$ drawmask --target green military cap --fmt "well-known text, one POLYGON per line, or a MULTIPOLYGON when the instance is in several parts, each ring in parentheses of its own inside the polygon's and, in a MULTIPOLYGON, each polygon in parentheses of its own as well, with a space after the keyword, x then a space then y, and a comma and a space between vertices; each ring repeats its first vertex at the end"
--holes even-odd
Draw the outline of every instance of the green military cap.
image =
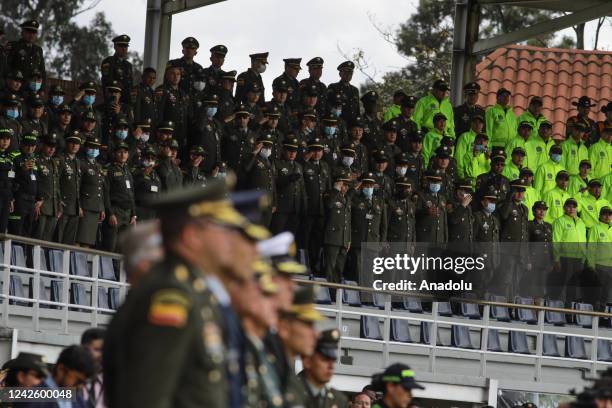
POLYGON ((319 67, 323 65, 324 63, 324 62, 323 58, 319 57, 315 57, 308 61, 306 65, 310 67, 319 67))
POLYGON ((250 116, 250 112, 245 104, 241 103, 235 108, 235 112, 233 112, 237 115, 243 115, 250 116))
POLYGON ((435 89, 444 91, 448 91, 449 90, 449 86, 447 82, 445 80, 439 79, 433 82, 432 88, 435 89))
POLYGON ((289 86, 289 85, 285 79, 282 78, 278 78, 273 81, 272 88, 273 86, 273 91, 280 92, 288 92, 289 86))
POLYGON ((556 175, 555 179, 558 180, 564 179, 569 180, 569 174, 567 171, 563 170, 560 170, 556 175))
POLYGON ((581 122, 576 122, 578 123, 574 123, 573 126, 574 128, 580 131, 586 132, 588 129, 587 125, 585 123, 581 122))
POLYGON ((601 112, 605 114, 608 112, 612 112, 612 100, 605 105, 604 104, 601 108, 601 112))
POLYGON ((525 156, 526 154, 526 152, 524 148, 520 146, 518 146, 513 149, 511 154, 514 155, 520 155, 525 156))
POLYGON ((79 89, 83 91, 87 91, 96 93, 97 91, 96 84, 92 81, 85 81, 87 82, 83 82, 79 87, 79 89))
POLYGON ((473 191, 472 180, 473 179, 467 178, 466 179, 462 179, 456 182, 456 188, 458 189, 465 190, 471 192, 473 191))
POLYGON ((533 124, 531 122, 524 120, 519 123, 519 128, 522 127, 530 128, 531 129, 533 128, 533 124))
POLYGON ((206 155, 205 149, 201 146, 199 145, 195 145, 190 148, 189 153, 195 155, 199 155, 203 156, 206 155))
POLYGON ((550 121, 546 120, 544 120, 540 123, 539 128, 552 128, 553 126, 553 125, 550 121))
POLYGON ((397 131, 398 123, 396 119, 393 119, 389 120, 382 125, 382 129, 385 131, 397 131))
POLYGON ((552 145, 549 151, 550 154, 556 153, 554 154, 562 154, 562 149, 560 145, 552 145))
POLYGON ((178 142, 176 139, 172 138, 173 139, 168 140, 168 146, 172 149, 176 150, 180 147, 178 142))
POLYGON ((533 96, 530 101, 529 104, 530 105, 537 105, 542 106, 543 104, 543 99, 539 96, 533 96))
POLYGON ((116 122, 114 127, 117 128, 124 128, 129 127, 129 123, 125 117, 123 116, 121 116, 116 122))
POLYGON ((308 323, 312 323, 323 320, 324 318, 316 308, 314 302, 315 297, 314 290, 312 286, 300 288, 295 292, 293 302, 289 309, 282 312, 283 316, 296 319, 308 323))
POLYGON ((120 83, 116 80, 113 80, 111 81, 104 87, 108 90, 114 90, 120 92, 122 92, 122 88, 120 83))
POLYGON ((306 109, 300 113, 301 118, 311 118, 316 119, 317 117, 317 112, 313 109, 306 109))
POLYGON ((86 121, 97 121, 97 119, 96 115, 94 111, 87 111, 83 116, 83 120, 86 121))
POLYGON ((395 156, 395 163, 398 164, 409 164, 410 160, 407 152, 403 152, 398 154, 395 156))
POLYGON ((449 148, 446 146, 439 146, 435 151, 435 156, 438 158, 442 159, 446 159, 450 158, 451 154, 450 148, 449 148))
POLYGON ((612 215, 612 208, 608 206, 605 206, 600 209, 600 216, 603 215, 612 215))
POLYGON ((42 107, 44 106, 44 102, 40 96, 38 95, 33 95, 29 98, 28 99, 28 103, 30 106, 31 107, 42 107))
POLYGON ((346 155, 355 156, 356 154, 356 147, 354 143, 350 142, 343 145, 342 146, 340 150, 343 153, 346 155))
POLYGON ((99 138, 94 136, 88 136, 85 141, 85 146, 88 147, 98 148, 101 146, 101 142, 99 138))
POLYGON ((318 87, 314 84, 310 84, 309 86, 304 86, 302 89, 303 94, 310 97, 318 97, 319 95, 319 91, 318 87))
POLYGON ((268 55, 269 57, 269 52, 266 52, 262 53, 257 53, 251 54, 248 56, 252 59, 251 60, 263 61, 261 62, 267 63, 268 55))
POLYGON ((26 30, 33 31, 37 32, 39 28, 40 24, 37 20, 27 20, 23 22, 20 25, 21 28, 26 30))
POLYGON ((548 208, 548 207, 545 201, 540 200, 533 203, 532 210, 538 209, 542 209, 547 210, 548 208))
POLYGON ((211 54, 216 54, 224 56, 227 54, 228 50, 226 46, 224 45, 216 45, 212 47, 209 50, 211 54))
POLYGON ((375 103, 378 101, 379 97, 378 93, 374 90, 370 90, 365 93, 361 98, 362 103, 366 104, 371 103, 375 103))
POLYGON ((376 181, 374 173, 370 172, 366 172, 361 176, 360 181, 363 183, 376 183, 376 181))
POLYGON ((513 191, 522 192, 526 191, 526 187, 524 181, 521 179, 517 179, 510 182, 510 186, 515 190, 513 191))
POLYGON ((440 142, 441 146, 447 147, 451 147, 455 146, 455 139, 449 136, 443 136, 440 142))
POLYGON ((77 130, 75 130, 71 132, 69 136, 65 138, 66 143, 69 143, 82 144, 82 140, 80 132, 77 130))
POLYGON ((334 180, 335 182, 342 181, 346 183, 350 183, 352 181, 351 179, 350 172, 346 169, 339 169, 335 172, 334 176, 334 180))
POLYGON ((40 377, 47 377, 49 374, 45 360, 43 356, 39 354, 24 352, 20 352, 17 357, 13 359, 8 361, 2 366, 2 370, 28 371, 31 370, 35 371, 40 377))
POLYGON ((285 58, 287 59, 283 59, 283 60, 287 66, 290 66, 296 68, 301 69, 301 62, 302 58, 285 58))
POLYGON ((337 70, 339 71, 350 70, 350 71, 354 70, 355 66, 355 64, 351 61, 345 61, 338 65, 337 70))
POLYGON ((256 143, 260 143, 265 144, 272 145, 274 144, 274 140, 271 134, 265 133, 267 134, 263 134, 257 137, 256 142, 256 143))
POLYGON ((199 80, 205 79, 206 77, 206 73, 204 69, 200 67, 198 67, 193 73, 192 75, 194 79, 199 80))
POLYGON ((246 92, 250 92, 257 93, 261 92, 261 89, 258 83, 254 82, 252 82, 245 87, 246 92))
POLYGON ((579 167, 586 166, 589 168, 593 168, 592 167, 590 160, 586 159, 582 160, 581 160, 579 164, 579 167))
POLYGON ((144 149, 142 153, 142 156, 145 157, 156 157, 157 155, 157 153, 153 146, 147 145, 144 149))
POLYGON ((505 162, 506 158, 506 156, 505 152, 502 147, 494 147, 492 151, 491 152, 492 160, 493 162, 497 161, 501 161, 505 162))
POLYGON ((307 146, 310 150, 322 150, 326 147, 325 146, 323 142, 320 138, 316 137, 313 137, 315 138, 310 139, 307 146))
POLYGON ((56 84, 51 87, 49 93, 51 95, 65 95, 65 92, 61 86, 56 84))
POLYGON ((121 45, 128 45, 130 41, 131 40, 129 36, 125 34, 122 34, 112 39, 112 41, 114 44, 121 45))
POLYGON ((475 113, 470 116, 470 120, 473 121, 479 120, 480 121, 483 123, 485 122, 484 116, 483 115, 478 113, 475 113))
POLYGON ((58 142, 58 138, 56 133, 49 133, 40 140, 46 145, 51 146, 56 146, 58 142))
POLYGON ((496 201, 498 199, 499 193, 495 186, 491 185, 485 191, 483 195, 483 198, 491 199, 496 201))
POLYGON ((587 96, 581 96, 576 103, 574 100, 572 103, 573 106, 586 107, 593 107, 597 105, 593 102, 590 100, 592 99, 587 96))
POLYGON ((283 147, 288 150, 292 151, 296 151, 298 148, 300 144, 297 138, 293 136, 290 136, 285 139, 283 143, 283 147))
POLYGON ((564 206, 574 207, 577 207, 578 205, 577 200, 573 198, 569 198, 565 201, 564 206))
POLYGON ((410 96, 406 96, 402 99, 401 103, 401 107, 408 108, 413 108, 415 107, 417 102, 417 98, 411 95, 410 96))
POLYGON ((337 329, 329 329, 321 332, 318 338, 316 346, 315 351, 326 357, 330 359, 336 360, 338 356, 338 344, 340 340, 340 331, 337 329))
POLYGON ((186 48, 199 48, 199 42, 193 37, 186 37, 181 43, 182 46, 186 48))
POLYGON ((463 90, 464 92, 469 94, 472 93, 478 93, 481 89, 480 85, 476 82, 470 82, 466 84, 465 84, 463 88, 463 90))
POLYGON ((222 72, 221 77, 224 80, 228 80, 234 82, 236 82, 236 79, 237 71, 233 70, 231 71, 226 71, 222 72))
POLYGON ((403 388, 407 390, 418 389, 424 389, 424 387, 420 384, 415 381, 415 376, 414 371, 410 369, 410 367, 404 364, 400 363, 395 363, 386 368, 380 377, 383 383, 389 383, 400 384, 403 388))
POLYGON ((209 105, 217 105, 219 102, 219 98, 217 94, 210 93, 203 96, 202 103, 209 105))
POLYGON ((129 146, 126 142, 122 141, 121 141, 115 145, 113 151, 124 150, 129 151, 129 146))
POLYGON ((374 161, 377 163, 384 163, 389 161, 389 157, 382 151, 381 150, 374 152, 373 157, 374 155, 374 161))
POLYGON ((412 184, 411 180, 407 177, 403 176, 400 176, 395 179, 395 185, 406 186, 412 186, 412 184))
POLYGON ((533 171, 529 168, 527 167, 525 167, 521 169, 519 175, 520 173, 520 177, 522 178, 526 176, 530 176, 533 177, 534 175, 533 171))
POLYGON ((17 95, 13 94, 8 94, 3 100, 4 105, 17 106, 21 104, 20 98, 17 95))
POLYGON ((438 181, 442 181, 442 177, 434 170, 427 170, 425 173, 425 178, 429 180, 438 181))
POLYGON ((13 70, 8 73, 7 78, 18 81, 24 81, 24 77, 22 72, 19 70, 13 70))
POLYGON ((152 126, 152 122, 151 118, 146 118, 136 123, 136 127, 139 128, 149 128, 152 126))
MULTIPOLYGON (((36 135, 32 134, 25 134, 21 139, 22 144, 27 145, 34 146, 32 145, 37 145, 38 141, 38 139, 36 135)), ((1 135, 0 137, 1 139, 1 135)))
POLYGON ((326 115, 322 120, 323 123, 328 124, 335 124, 338 122, 337 118, 331 115, 326 115))
POLYGON ((440 120, 447 120, 447 116, 440 112, 437 112, 433 117, 433 123, 434 123, 440 120))
POLYGON ((265 115, 271 117, 280 117, 281 115, 281 113, 277 105, 275 104, 273 104, 268 106, 265 112, 265 115))
POLYGON ((12 129, 8 128, 4 128, 0 127, 0 139, 9 139, 11 138, 13 133, 12 129))
POLYGON ((588 182, 588 187, 595 187, 597 186, 601 187, 603 186, 602 182, 598 179, 593 179, 588 182))
POLYGON ((497 96, 502 96, 500 95, 506 94, 511 95, 511 92, 507 89, 503 87, 501 88, 499 88, 496 93, 497 96))
POLYGON ((349 128, 364 128, 365 124, 363 118, 359 116, 356 116, 351 120, 349 124, 349 128))
POLYGON ((159 125, 157 129, 160 130, 168 131, 173 132, 174 130, 174 122, 170 121, 164 121, 159 125))

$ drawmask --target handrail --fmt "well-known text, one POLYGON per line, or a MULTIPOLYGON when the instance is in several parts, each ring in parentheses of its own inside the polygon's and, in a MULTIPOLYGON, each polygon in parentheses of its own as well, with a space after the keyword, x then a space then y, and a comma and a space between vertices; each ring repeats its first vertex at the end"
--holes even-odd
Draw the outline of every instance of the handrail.
MULTIPOLYGON (((593 311, 578 310, 538 305, 526 305, 513 303, 492 301, 460 298, 458 297, 449 297, 446 301, 469 303, 484 305, 504 307, 515 309, 525 309, 540 310, 560 313, 586 315, 595 317, 612 318, 612 313, 593 311)), ((394 296, 407 296, 413 298, 419 298, 434 301, 441 301, 427 294, 405 294, 405 293, 381 290, 360 286, 310 280, 295 278, 295 282, 301 284, 306 284, 322 286, 337 289, 343 289, 364 292, 383 294, 394 296)))
POLYGON ((47 241, 32 238, 9 234, 0 234, 0 241, 10 240, 29 245, 37 245, 46 248, 72 251, 84 253, 92 255, 97 255, 119 259, 123 258, 123 254, 104 251, 90 248, 47 241))

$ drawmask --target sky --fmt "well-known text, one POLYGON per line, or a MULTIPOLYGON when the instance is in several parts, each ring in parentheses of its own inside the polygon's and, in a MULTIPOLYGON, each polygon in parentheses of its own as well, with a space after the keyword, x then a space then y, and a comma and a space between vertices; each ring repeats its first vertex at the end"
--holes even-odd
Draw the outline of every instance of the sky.
MULTIPOLYGON (((394 31, 416 11, 418 0, 229 0, 175 15, 173 19, 170 58, 181 57, 181 42, 185 37, 192 36, 198 39, 201 49, 195 60, 205 67, 209 65, 209 48, 217 44, 225 44, 229 49, 223 69, 241 72, 250 66, 249 53, 270 51, 268 70, 263 75, 268 99, 272 80, 283 72, 283 58, 301 57, 303 69, 297 79, 308 77, 305 62, 317 55, 325 59, 322 81, 326 83, 338 81, 337 65, 345 60, 340 50, 346 55, 352 55, 359 49, 364 51, 369 66, 368 73, 379 80, 385 72, 397 70, 406 64, 406 60, 380 34, 372 22, 386 30, 394 31)), ((143 53, 145 32, 146 0, 102 0, 95 9, 80 14, 76 19, 79 24, 86 25, 97 11, 104 11, 117 34, 128 34, 132 39, 130 48, 143 53)), ((600 35, 600 49, 612 50, 612 29, 609 25, 600 35)), ((592 43, 594 22, 587 25, 586 41, 587 47, 592 43)), ((354 75, 353 84, 365 83, 366 77, 356 70, 354 75)))

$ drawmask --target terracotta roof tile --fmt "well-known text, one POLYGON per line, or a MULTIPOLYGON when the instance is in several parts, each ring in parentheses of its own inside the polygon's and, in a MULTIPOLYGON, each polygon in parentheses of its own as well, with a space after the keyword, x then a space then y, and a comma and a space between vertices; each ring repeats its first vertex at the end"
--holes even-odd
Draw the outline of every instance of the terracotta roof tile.
POLYGON ((530 99, 536 95, 543 98, 544 115, 552 121, 555 136, 565 135, 565 123, 568 117, 576 113, 575 107, 570 103, 587 94, 598 105, 592 109, 591 117, 596 120, 604 120, 604 115, 599 111, 602 106, 612 99, 612 52, 541 48, 537 47, 513 45, 495 50, 476 66, 478 81, 484 93, 480 103, 486 107, 496 104, 496 91, 503 86, 512 92, 511 103, 515 108, 515 112, 518 116, 525 110, 530 99))

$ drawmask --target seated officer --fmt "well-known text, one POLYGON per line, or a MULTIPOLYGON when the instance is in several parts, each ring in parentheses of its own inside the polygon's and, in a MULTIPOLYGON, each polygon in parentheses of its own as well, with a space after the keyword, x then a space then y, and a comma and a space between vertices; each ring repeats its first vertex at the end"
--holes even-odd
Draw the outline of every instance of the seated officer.
POLYGON ((414 371, 408 366, 401 363, 395 363, 386 368, 384 372, 373 376, 372 384, 375 390, 383 393, 383 398, 372 406, 374 408, 407 408, 411 405, 413 389, 423 389, 425 388, 414 380, 414 371))
POLYGON ((299 375, 304 385, 306 392, 306 398, 308 406, 319 407, 325 407, 332 406, 345 407, 348 403, 346 396, 341 392, 332 388, 327 386, 334 374, 335 370, 335 365, 338 358, 338 343, 340 339, 340 332, 336 329, 332 329, 321 332, 315 350, 314 354, 303 359, 304 370, 299 375))

